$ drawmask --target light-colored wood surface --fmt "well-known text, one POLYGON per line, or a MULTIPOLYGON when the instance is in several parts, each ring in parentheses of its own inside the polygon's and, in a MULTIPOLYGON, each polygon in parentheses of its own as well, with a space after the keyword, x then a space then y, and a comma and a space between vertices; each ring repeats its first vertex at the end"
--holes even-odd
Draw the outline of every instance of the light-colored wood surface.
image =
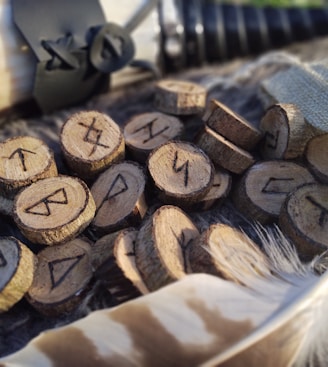
POLYGON ((232 196, 233 201, 238 210, 251 219, 264 223, 270 222, 278 219, 283 203, 289 193, 304 184, 316 182, 312 175, 304 166, 288 161, 273 160, 269 161, 259 162, 254 165, 246 172, 237 186, 232 196))
POLYGON ((187 142, 177 141, 171 141, 154 150, 150 155, 148 161, 148 170, 161 199, 163 202, 178 205, 188 205, 196 202, 207 194, 212 186, 214 171, 213 166, 209 158, 203 151, 193 144, 187 142))
POLYGON ((103 171, 111 165, 124 159, 125 149, 124 138, 119 127, 108 115, 95 111, 82 111, 71 116, 62 127, 60 137, 62 150, 68 164, 73 171, 79 174, 80 177, 85 178, 93 177, 103 171))
POLYGON ((313 138, 309 141, 306 147, 305 154, 305 158, 308 166, 310 170, 320 182, 328 184, 328 134, 324 134, 313 138))
POLYGON ((22 299, 30 287, 33 281, 36 263, 36 258, 26 245, 25 245, 14 237, 0 237, 0 313, 8 310, 15 304, 22 299))
POLYGON ((48 245, 57 244, 71 239, 79 234, 87 227, 94 217, 96 208, 94 201, 88 188, 84 182, 76 178, 65 176, 58 176, 37 181, 37 182, 24 189, 17 195, 14 205, 14 219, 18 227, 25 236, 32 242, 48 245))
POLYGON ((199 236, 199 231, 189 217, 180 209, 169 205, 160 207, 153 215, 143 226, 138 233, 135 250, 136 263, 144 281, 150 291, 152 291, 183 277, 190 270, 187 263, 186 254, 187 248, 191 245, 192 241, 199 236))
POLYGON ((143 167, 136 163, 131 161, 126 161, 112 166, 100 175, 91 188, 91 192, 96 204, 96 213, 92 223, 92 227, 97 233, 104 234, 136 224, 139 224, 147 210, 147 206, 144 195, 146 180, 143 167))

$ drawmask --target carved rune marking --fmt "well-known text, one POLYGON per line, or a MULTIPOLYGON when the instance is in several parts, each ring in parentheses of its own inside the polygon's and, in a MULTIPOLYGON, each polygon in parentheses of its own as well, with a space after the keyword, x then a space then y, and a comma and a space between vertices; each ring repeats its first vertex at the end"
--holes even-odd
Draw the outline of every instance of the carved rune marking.
POLYGON ((269 148, 273 149, 273 150, 277 148, 278 140, 279 139, 280 131, 278 130, 275 135, 269 132, 266 132, 265 134, 265 138, 266 146, 269 148))
POLYGON ((3 267, 5 267, 7 265, 7 261, 4 256, 2 252, 0 250, 0 268, 3 267))
POLYGON ((17 155, 20 160, 24 172, 28 171, 27 170, 25 161, 25 157, 24 152, 26 153, 37 154, 34 152, 26 149, 20 148, 18 148, 10 155, 8 159, 12 159, 17 155))
POLYGON ((49 216, 51 215, 50 204, 57 204, 64 205, 68 204, 68 200, 67 195, 65 188, 61 188, 57 190, 43 198, 35 203, 24 210, 27 213, 37 215, 45 216, 49 216))
POLYGON ((79 122, 79 126, 80 125, 88 129, 83 139, 86 143, 87 142, 94 145, 93 146, 92 150, 89 155, 90 156, 95 153, 96 150, 98 146, 106 148, 110 147, 106 145, 99 142, 103 133, 103 130, 95 128, 94 126, 96 122, 96 118, 93 118, 91 125, 87 125, 82 122, 79 122))
POLYGON ((317 207, 321 211, 319 219, 319 223, 320 227, 323 227, 325 220, 326 215, 328 215, 328 209, 323 206, 319 203, 312 197, 310 196, 306 196, 306 199, 312 204, 317 207))
POLYGON ((132 256, 132 257, 136 256, 136 243, 135 239, 132 243, 132 251, 126 253, 125 255, 128 256, 132 256))
POLYGON ((101 209, 106 200, 110 201, 109 200, 127 191, 129 188, 125 179, 124 176, 119 173, 115 178, 112 183, 107 193, 107 194, 102 201, 97 210, 97 212, 101 209))
POLYGON ((261 191, 262 193, 278 195, 285 195, 289 193, 290 191, 287 187, 285 192, 284 190, 283 192, 283 188, 281 188, 282 190, 277 191, 275 184, 278 181, 286 182, 295 180, 292 178, 278 178, 270 177, 269 179, 261 191), (271 184, 273 184, 273 187, 270 188, 271 184))
POLYGON ((183 256, 183 262, 185 272, 187 269, 187 256, 186 251, 189 246, 193 240, 193 238, 191 238, 187 243, 185 233, 186 232, 182 231, 179 237, 171 227, 171 230, 178 243, 181 248, 183 256))
POLYGON ((178 157, 178 153, 176 150, 172 168, 176 174, 184 170, 184 186, 186 187, 188 186, 189 172, 189 160, 188 160, 184 163, 178 167, 177 166, 178 157))
POLYGON ((48 266, 50 274, 51 284, 51 290, 52 290, 57 287, 63 282, 66 277, 81 260, 85 255, 86 254, 82 254, 75 257, 72 257, 60 259, 55 260, 48 263, 48 266))
POLYGON ((160 135, 170 127, 166 126, 157 132, 155 133, 153 133, 153 125, 158 119, 159 118, 155 118, 143 126, 139 128, 134 131, 135 133, 140 131, 144 129, 148 129, 148 131, 149 137, 143 140, 143 142, 144 144, 148 142, 154 138, 160 135))

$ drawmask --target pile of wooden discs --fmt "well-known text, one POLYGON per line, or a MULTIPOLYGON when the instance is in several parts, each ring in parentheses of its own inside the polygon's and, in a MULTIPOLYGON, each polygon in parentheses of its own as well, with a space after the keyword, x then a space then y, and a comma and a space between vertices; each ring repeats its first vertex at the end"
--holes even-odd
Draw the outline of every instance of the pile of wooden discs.
MULTIPOLYGON (((0 311, 5 312, 24 296, 36 309, 47 315, 56 315, 74 309, 90 290, 94 278, 101 279, 116 298, 121 301, 155 290, 191 272, 206 272, 232 278, 204 248, 219 250, 224 256, 226 243, 233 239, 237 251, 247 247, 258 248, 242 232, 227 225, 214 224, 201 234, 186 212, 206 210, 219 205, 229 196, 238 210, 251 219, 263 223, 278 222, 281 229, 300 250, 300 254, 306 261, 328 247, 328 159, 326 158, 328 135, 318 134, 307 124, 298 108, 292 105, 275 105, 268 109, 258 129, 220 102, 212 100, 206 110, 206 89, 194 83, 174 80, 162 80, 155 87, 154 102, 158 112, 150 112, 135 116, 122 129, 108 116, 96 111, 87 111, 74 114, 63 124, 60 136, 61 150, 72 175, 62 175, 58 172, 52 151, 41 140, 28 136, 12 138, 0 143, 0 212, 11 216, 28 242, 43 245, 43 249, 35 255, 26 244, 12 237, 0 237, 0 311), (178 115, 203 114, 203 127, 193 142, 179 140, 186 127, 178 115), (149 214, 148 205, 154 198, 161 203, 155 212, 149 214)), ((255 250, 258 254, 257 259, 244 259, 258 269, 266 260, 260 250, 255 250)))

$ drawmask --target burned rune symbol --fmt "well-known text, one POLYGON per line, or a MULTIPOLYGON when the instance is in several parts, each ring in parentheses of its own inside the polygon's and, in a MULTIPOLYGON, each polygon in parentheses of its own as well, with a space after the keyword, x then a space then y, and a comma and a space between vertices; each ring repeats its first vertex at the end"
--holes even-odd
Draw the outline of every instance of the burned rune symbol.
POLYGON ((24 172, 28 171, 27 170, 25 161, 25 157, 24 152, 27 153, 36 154, 35 152, 22 148, 17 148, 9 157, 8 159, 12 159, 17 155, 20 161, 24 172))
POLYGON ((50 204, 53 204, 64 205, 68 204, 68 199, 67 194, 65 188, 61 188, 56 190, 52 193, 46 196, 24 210, 27 213, 37 215, 45 216, 49 216, 51 215, 50 204))
POLYGON ((278 181, 287 182, 294 181, 294 179, 292 178, 280 178, 270 177, 269 179, 261 191, 262 193, 280 195, 285 195, 289 193, 290 192, 290 188, 289 190, 288 187, 284 190, 283 188, 277 188, 276 184, 278 181))
POLYGON ((57 287, 63 282, 66 277, 74 268, 81 260, 85 255, 86 254, 82 254, 75 257, 71 257, 59 259, 52 261, 48 263, 49 273, 50 271, 51 288, 52 290, 57 287))
POLYGON ((2 252, 1 250, 0 252, 0 268, 3 267, 5 267, 7 265, 7 261, 2 252))
POLYGON ((269 132, 266 132, 265 134, 265 138, 266 146, 269 148, 273 149, 273 150, 277 148, 279 136, 280 135, 280 131, 278 130, 275 135, 269 132))
POLYGON ((95 153, 96 150, 98 146, 106 148, 110 147, 106 145, 101 143, 100 140, 103 133, 103 130, 95 128, 94 126, 96 122, 96 118, 93 118, 92 123, 89 125, 84 124, 83 122, 79 122, 79 126, 80 125, 88 129, 83 139, 86 143, 87 142, 94 145, 93 146, 92 150, 89 155, 90 156, 95 153))
POLYGON ((135 133, 140 131, 144 129, 148 129, 148 134, 149 134, 148 138, 147 138, 143 140, 143 144, 147 143, 148 142, 156 137, 160 135, 170 127, 166 126, 160 130, 155 133, 153 131, 153 125, 158 119, 159 118, 155 118, 143 126, 139 128, 134 131, 135 133))
POLYGON ((97 212, 101 209, 104 203, 128 190, 129 188, 125 178, 122 174, 119 173, 115 178, 111 184, 109 189, 106 195, 99 206, 97 210, 97 212))
POLYGON ((189 241, 186 241, 186 238, 185 231, 181 231, 181 233, 179 237, 175 232, 171 226, 171 230, 179 245, 182 251, 183 257, 184 269, 186 272, 187 268, 187 258, 186 251, 189 246, 193 240, 193 238, 190 238, 189 241))
POLYGON ((177 168, 178 155, 178 151, 176 151, 175 154, 172 169, 173 167, 174 172, 177 173, 182 172, 180 171, 184 170, 184 186, 186 187, 188 186, 189 174, 189 160, 188 160, 178 167, 177 168))
POLYGON ((328 215, 328 209, 323 206, 319 203, 311 196, 309 195, 310 196, 306 196, 306 199, 321 211, 319 219, 319 223, 320 227, 323 227, 325 220, 326 215, 328 215))

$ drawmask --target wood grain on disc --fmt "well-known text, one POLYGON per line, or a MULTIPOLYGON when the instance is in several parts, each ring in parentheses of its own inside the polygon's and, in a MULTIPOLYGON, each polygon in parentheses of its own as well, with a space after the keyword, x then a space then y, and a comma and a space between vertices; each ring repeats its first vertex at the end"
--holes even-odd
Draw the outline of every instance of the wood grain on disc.
POLYGON ((21 232, 31 241, 35 243, 50 245, 60 243, 68 240, 76 236, 84 230, 94 217, 96 207, 90 191, 84 182, 76 178, 65 176, 59 176, 40 180, 26 188, 17 195, 14 205, 14 219, 21 232))
POLYGON ((139 223, 147 211, 147 207, 144 196, 145 180, 144 170, 140 165, 134 162, 125 161, 121 163, 114 165, 100 175, 91 188, 91 192, 94 198, 97 207, 95 217, 92 223, 92 227, 100 234, 104 234, 139 223))
POLYGON ((288 194, 296 188, 306 183, 311 183, 315 181, 314 177, 311 174, 306 168, 298 164, 292 162, 278 161, 267 161, 256 163, 246 172, 237 186, 232 197, 235 205, 239 210, 249 218, 264 223, 278 219, 282 205, 288 194))
POLYGON ((8 310, 9 309, 20 300, 21 300, 30 287, 32 283, 34 275, 36 263, 36 257, 28 248, 28 247, 14 237, 0 237, 0 313, 8 310))
POLYGON ((307 145, 305 152, 305 156, 308 166, 310 170, 320 182, 328 184, 328 134, 324 134, 315 137, 310 140, 307 145))
POLYGON ((187 142, 171 141, 154 150, 150 155, 148 161, 148 169, 155 186, 158 190, 160 199, 166 203, 181 205, 188 205, 197 201, 206 195, 210 189, 213 182, 214 169, 210 160, 204 152, 196 146, 187 142))
POLYGON ((284 204, 280 215, 279 222, 281 230, 289 237, 297 248, 302 259, 307 261, 312 260, 314 256, 320 254, 328 249, 328 186, 314 183, 301 186, 290 194, 284 204))
POLYGON ((187 249, 191 244, 193 240, 199 236, 199 231, 191 220, 182 210, 175 206, 167 205, 159 208, 140 230, 138 235, 135 249, 136 263, 144 281, 150 291, 155 290, 163 286, 183 277, 190 270, 187 263, 186 254, 187 249))
POLYGON ((38 260, 38 264, 32 285, 27 294, 27 299, 36 309, 45 314, 54 316, 66 312, 72 311, 81 301, 92 276, 92 269, 89 254, 89 244, 83 240, 78 238, 64 244, 48 247, 39 252, 37 256, 38 260))

